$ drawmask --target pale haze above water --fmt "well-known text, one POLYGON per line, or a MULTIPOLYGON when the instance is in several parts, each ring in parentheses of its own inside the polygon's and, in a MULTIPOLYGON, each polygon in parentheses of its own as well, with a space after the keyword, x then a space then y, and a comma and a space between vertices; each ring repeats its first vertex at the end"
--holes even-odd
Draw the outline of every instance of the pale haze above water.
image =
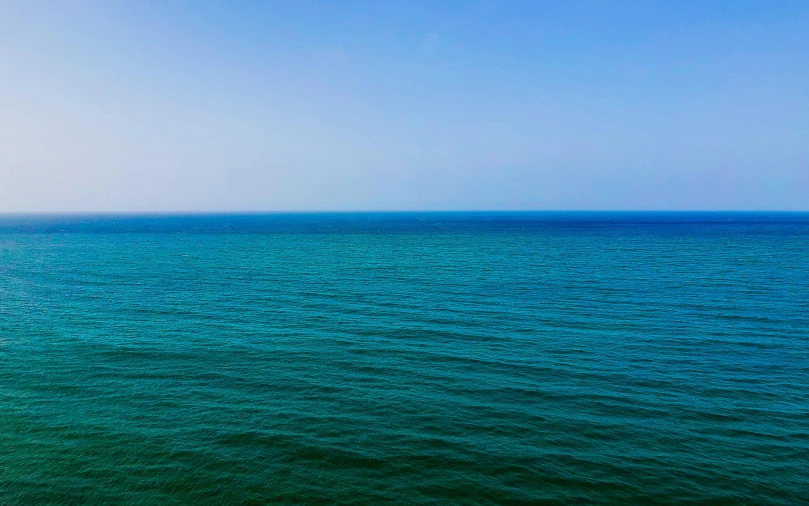
POLYGON ((472 1, 346 2, 302 0, 293 2, 0 2, 0 212, 139 212, 319 210, 582 209, 742 209, 807 210, 809 202, 809 1, 613 2, 472 1))

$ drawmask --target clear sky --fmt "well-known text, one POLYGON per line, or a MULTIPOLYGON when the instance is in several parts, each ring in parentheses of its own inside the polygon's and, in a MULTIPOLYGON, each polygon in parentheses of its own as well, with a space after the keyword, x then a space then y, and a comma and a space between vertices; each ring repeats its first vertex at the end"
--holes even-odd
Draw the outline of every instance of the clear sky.
POLYGON ((537 209, 809 209, 809 0, 727 1, 476 1, 161 1, 49 2, 0 0, 0 212, 537 209))

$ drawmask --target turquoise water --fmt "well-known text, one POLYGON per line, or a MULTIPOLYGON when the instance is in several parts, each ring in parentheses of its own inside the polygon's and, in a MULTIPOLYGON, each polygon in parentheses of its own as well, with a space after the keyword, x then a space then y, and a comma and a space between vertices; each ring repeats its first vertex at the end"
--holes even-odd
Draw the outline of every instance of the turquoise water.
POLYGON ((0 217, 0 504, 72 503, 523 504, 542 502, 795 504, 809 502, 809 214, 469 213, 465 214, 358 214, 238 216, 80 216, 0 217))

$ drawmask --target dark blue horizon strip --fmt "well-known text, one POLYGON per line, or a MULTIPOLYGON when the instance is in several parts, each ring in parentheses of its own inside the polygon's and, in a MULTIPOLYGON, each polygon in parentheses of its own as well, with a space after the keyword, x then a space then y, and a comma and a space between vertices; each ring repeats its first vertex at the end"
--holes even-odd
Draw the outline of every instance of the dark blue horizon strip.
POLYGON ((527 230, 533 228, 650 227, 688 225, 741 226, 792 225, 802 229, 809 224, 809 212, 803 211, 379 211, 360 211, 356 212, 282 212, 260 213, 168 213, 158 214, 136 213, 128 214, 98 213, 74 214, 0 214, 0 233, 347 233, 370 232, 416 232, 421 229, 426 230, 468 231, 527 230))

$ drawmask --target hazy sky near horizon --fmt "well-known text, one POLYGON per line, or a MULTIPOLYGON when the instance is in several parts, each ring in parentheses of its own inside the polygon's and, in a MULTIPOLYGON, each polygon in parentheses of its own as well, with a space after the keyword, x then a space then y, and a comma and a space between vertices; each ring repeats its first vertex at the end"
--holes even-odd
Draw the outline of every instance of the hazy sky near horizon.
POLYGON ((809 1, 418 1, 86 1, 54 2, 0 0, 0 212, 510 209, 809 209, 809 1))

